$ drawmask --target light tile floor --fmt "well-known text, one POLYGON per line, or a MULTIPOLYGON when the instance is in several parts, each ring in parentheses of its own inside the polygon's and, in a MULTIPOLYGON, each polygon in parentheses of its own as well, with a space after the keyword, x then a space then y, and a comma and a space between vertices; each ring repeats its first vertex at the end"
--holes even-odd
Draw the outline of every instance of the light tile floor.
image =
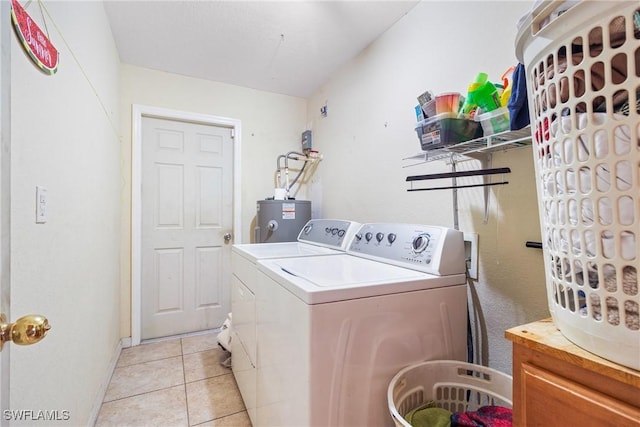
POLYGON ((123 349, 110 382, 95 427, 118 426, 167 426, 252 427, 232 372, 221 364, 228 356, 217 344, 217 333, 206 333, 182 338, 175 338, 123 349))

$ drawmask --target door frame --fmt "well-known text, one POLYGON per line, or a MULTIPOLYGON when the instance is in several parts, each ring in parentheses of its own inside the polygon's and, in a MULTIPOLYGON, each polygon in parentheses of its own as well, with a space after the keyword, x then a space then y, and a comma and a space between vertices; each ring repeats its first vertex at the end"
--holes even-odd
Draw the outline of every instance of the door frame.
POLYGON ((131 346, 140 345, 141 339, 142 283, 142 256, 141 252, 142 242, 142 196, 141 192, 142 176, 142 117, 150 117, 230 128, 234 131, 232 136, 233 150, 233 222, 232 243, 242 242, 241 228, 241 121, 236 119, 168 109, 156 107, 133 104, 132 109, 132 162, 131 235, 131 346))

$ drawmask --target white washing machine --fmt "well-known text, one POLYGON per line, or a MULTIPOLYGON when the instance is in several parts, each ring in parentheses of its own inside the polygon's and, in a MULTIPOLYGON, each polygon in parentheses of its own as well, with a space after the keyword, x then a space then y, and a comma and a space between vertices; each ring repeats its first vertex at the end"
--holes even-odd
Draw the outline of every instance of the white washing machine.
POLYGON ((386 390, 393 376, 405 366, 424 360, 447 359, 466 361, 467 294, 466 289, 463 233, 443 227, 401 224, 364 224, 356 234, 345 254, 328 257, 314 257, 259 260, 256 293, 257 333, 257 405, 255 426, 394 426, 386 401, 386 390))
POLYGON ((257 277, 257 269, 256 262, 263 259, 337 255, 345 253, 348 243, 361 225, 355 222, 335 219, 315 219, 307 222, 299 234, 296 242, 244 244, 232 245, 232 314, 231 337, 232 371, 236 380, 252 423, 257 426, 255 415, 256 401, 256 328, 255 297, 257 277))

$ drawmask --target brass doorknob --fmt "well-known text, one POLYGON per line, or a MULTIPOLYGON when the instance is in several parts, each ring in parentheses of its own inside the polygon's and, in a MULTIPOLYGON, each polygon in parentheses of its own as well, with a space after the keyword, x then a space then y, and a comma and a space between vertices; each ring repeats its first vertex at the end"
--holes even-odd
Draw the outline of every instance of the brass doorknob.
POLYGON ((41 315, 35 314, 24 316, 18 319, 13 323, 7 323, 6 315, 0 313, 0 352, 5 342, 12 341, 19 345, 29 345, 34 344, 42 340, 51 328, 47 318, 41 315))

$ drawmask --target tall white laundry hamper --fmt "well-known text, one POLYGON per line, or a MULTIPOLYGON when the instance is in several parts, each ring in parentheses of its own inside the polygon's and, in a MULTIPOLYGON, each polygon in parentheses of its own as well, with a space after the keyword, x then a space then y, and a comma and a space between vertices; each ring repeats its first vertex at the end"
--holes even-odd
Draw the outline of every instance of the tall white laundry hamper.
POLYGON ((640 2, 590 1, 575 2, 553 1, 543 3, 533 11, 518 33, 516 48, 519 60, 525 65, 541 226, 549 307, 556 327, 575 344, 597 355, 633 369, 640 369, 640 335, 638 279, 637 273, 640 261, 640 2))

